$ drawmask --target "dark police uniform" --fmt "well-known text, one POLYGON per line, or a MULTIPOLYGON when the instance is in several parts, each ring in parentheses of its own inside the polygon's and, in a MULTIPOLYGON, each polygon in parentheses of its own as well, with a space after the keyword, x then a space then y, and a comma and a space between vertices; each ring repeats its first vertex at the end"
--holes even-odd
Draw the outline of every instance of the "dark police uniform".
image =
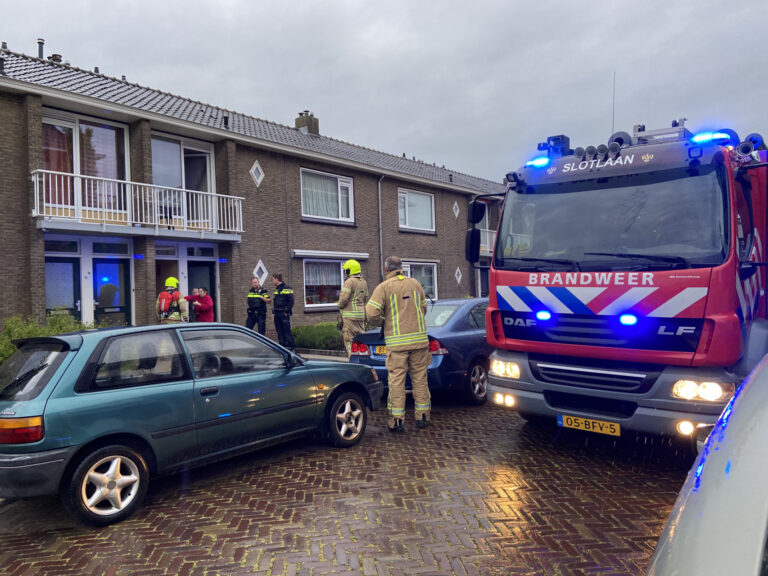
POLYGON ((278 337, 279 344, 291 350, 295 350, 295 344, 291 329, 291 323, 290 319, 294 302, 294 297, 293 290, 283 282, 276 287, 273 299, 273 311, 275 327, 278 337))
POLYGON ((259 290, 252 288, 249 291, 247 300, 248 312, 246 323, 246 328, 253 329, 254 325, 258 323, 258 332, 263 335, 265 334, 266 324, 266 303, 269 299, 269 294, 267 290, 260 286, 259 290))

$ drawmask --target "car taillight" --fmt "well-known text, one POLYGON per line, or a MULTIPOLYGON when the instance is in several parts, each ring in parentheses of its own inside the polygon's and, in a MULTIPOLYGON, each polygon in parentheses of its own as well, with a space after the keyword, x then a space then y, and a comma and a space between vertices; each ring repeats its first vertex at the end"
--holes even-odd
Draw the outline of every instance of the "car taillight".
POLYGON ((435 339, 431 339, 429 342, 429 348, 430 352, 434 355, 444 355, 448 354, 448 350, 442 346, 442 345, 439 341, 435 339))
POLYGON ((369 347, 365 343, 359 342, 355 342, 353 341, 351 345, 351 355, 362 356, 370 356, 371 353, 369 347))
POLYGON ((20 444, 36 442, 43 438, 43 428, 42 417, 34 417, 30 418, 0 418, 0 444, 20 444))

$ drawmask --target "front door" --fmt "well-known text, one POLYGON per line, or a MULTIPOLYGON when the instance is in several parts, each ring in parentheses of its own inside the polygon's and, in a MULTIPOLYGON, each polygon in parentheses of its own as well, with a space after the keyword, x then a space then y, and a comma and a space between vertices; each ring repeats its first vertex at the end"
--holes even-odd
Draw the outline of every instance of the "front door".
POLYGON ((46 313, 50 314, 59 311, 69 312, 77 321, 82 321, 81 311, 80 268, 80 261, 76 258, 45 258, 46 305, 46 313))
MULTIPOLYGON (((202 287, 207 288, 209 295, 215 304, 216 300, 216 291, 215 264, 211 262, 188 261, 187 265, 189 292, 191 293, 193 289, 202 287)), ((214 318, 216 319, 219 315, 215 305, 214 308, 214 318)))
POLYGON ((130 282, 129 261, 122 259, 93 259, 93 268, 94 320, 96 324, 103 323, 115 326, 122 325, 127 325, 131 324, 130 301, 130 282))

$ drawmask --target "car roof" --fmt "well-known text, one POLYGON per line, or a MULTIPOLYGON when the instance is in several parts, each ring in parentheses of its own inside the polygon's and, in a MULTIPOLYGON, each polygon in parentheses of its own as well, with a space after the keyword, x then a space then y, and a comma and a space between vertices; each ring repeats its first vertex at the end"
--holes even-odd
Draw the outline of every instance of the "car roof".
POLYGON ((768 449, 768 355, 751 374, 725 409, 690 471, 669 518, 647 575, 728 574, 758 574, 765 544, 768 519, 768 449))

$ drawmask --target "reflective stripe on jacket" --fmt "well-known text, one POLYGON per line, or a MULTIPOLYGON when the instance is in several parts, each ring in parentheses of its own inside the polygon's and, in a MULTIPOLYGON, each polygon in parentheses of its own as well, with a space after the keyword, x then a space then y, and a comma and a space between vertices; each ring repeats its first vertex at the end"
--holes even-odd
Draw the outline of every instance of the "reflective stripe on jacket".
POLYGON ((367 320, 375 325, 381 325, 383 316, 385 343, 388 349, 397 350, 413 350, 429 346, 424 316, 426 312, 427 305, 423 288, 417 280, 404 276, 400 269, 387 274, 386 280, 377 286, 365 308, 367 320))
POLYGON ((343 318, 361 319, 365 319, 365 305, 368 299, 368 289, 367 282, 358 275, 355 275, 348 278, 344 283, 338 303, 343 318))
POLYGON ((280 283, 275 289, 273 301, 273 313, 292 313, 292 309, 294 304, 294 294, 292 289, 284 283, 280 283))

